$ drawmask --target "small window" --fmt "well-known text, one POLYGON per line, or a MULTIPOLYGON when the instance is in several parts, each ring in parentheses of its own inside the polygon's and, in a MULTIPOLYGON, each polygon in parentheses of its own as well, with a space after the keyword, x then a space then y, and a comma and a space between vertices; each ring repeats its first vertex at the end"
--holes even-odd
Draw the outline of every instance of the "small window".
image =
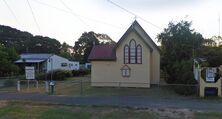
POLYGON ((62 68, 63 67, 65 67, 69 64, 65 63, 61 63, 62 68))
POLYGON ((122 77, 130 77, 130 71, 131 69, 126 65, 122 67, 121 70, 122 77))

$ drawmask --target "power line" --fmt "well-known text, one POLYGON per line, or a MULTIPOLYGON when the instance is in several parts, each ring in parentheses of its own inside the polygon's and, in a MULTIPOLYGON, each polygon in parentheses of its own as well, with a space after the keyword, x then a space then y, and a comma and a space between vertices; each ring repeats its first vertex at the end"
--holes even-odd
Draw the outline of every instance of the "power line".
POLYGON ((58 7, 47 4, 43 2, 41 2, 38 0, 31 0, 42 5, 52 8, 56 9, 63 12, 70 13, 70 11, 65 10, 58 7))
POLYGON ((73 11, 73 10, 66 5, 65 2, 64 2, 61 0, 60 1, 63 5, 64 6, 68 9, 66 10, 69 10, 71 14, 78 18, 84 25, 91 29, 92 29, 89 25, 80 18, 79 15, 74 12, 73 11))
POLYGON ((153 26, 157 28, 162 30, 162 28, 156 25, 149 21, 148 21, 142 17, 140 16, 139 16, 133 12, 128 10, 128 9, 125 8, 117 4, 110 0, 107 0, 108 2, 114 5, 128 13, 132 15, 136 18, 139 18, 145 22, 152 25, 153 26))
MULTIPOLYGON (((102 24, 113 27, 113 28, 120 29, 121 27, 115 25, 102 21, 88 17, 77 14, 75 15, 78 16, 90 21, 102 24)), ((45 2, 41 2, 38 0, 32 0, 35 2, 42 5, 55 9, 59 11, 64 12, 69 14, 73 14, 71 12, 60 8, 49 4, 43 3, 45 2)))
POLYGON ((36 25, 38 29, 40 34, 41 34, 41 31, 35 16, 31 6, 29 2, 29 0, 27 0, 28 5, 30 9, 32 16, 36 25))
POLYGON ((13 11, 10 7, 6 1, 7 0, 3 0, 3 1, 6 5, 9 10, 14 18, 18 26, 21 26, 16 16, 13 11))

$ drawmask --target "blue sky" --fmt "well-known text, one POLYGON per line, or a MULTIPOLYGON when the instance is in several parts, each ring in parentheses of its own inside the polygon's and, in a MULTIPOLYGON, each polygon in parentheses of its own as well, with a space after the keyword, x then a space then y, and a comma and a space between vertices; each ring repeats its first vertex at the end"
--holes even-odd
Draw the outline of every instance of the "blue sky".
MULTIPOLYGON (((109 35, 114 41, 118 41, 123 34, 134 20, 134 16, 117 7, 106 0, 28 0, 31 6, 40 29, 39 31, 33 19, 27 0, 5 0, 8 5, 16 16, 16 20, 3 0, 0 0, 0 25, 7 25, 21 30, 30 32, 35 35, 41 35, 55 38, 61 42, 66 42, 71 45, 79 38, 84 31, 94 31, 97 33, 104 33, 109 35), (70 12, 69 7, 73 13, 70 12), (64 2, 66 6, 62 3, 64 2)), ((140 24, 156 43, 156 35, 164 30, 162 28, 166 28, 168 23, 172 21, 176 22, 182 20, 187 20, 193 22, 192 28, 201 33, 206 38, 210 37, 214 35, 218 35, 219 27, 219 16, 222 12, 222 0, 111 0, 115 3, 135 13, 139 16, 161 28, 158 28, 138 18, 137 19, 140 24)))

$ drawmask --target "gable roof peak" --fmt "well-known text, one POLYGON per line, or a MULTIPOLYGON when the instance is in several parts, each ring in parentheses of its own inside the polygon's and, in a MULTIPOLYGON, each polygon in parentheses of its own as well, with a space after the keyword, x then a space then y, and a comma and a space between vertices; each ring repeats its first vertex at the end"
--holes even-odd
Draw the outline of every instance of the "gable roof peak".
POLYGON ((147 40, 149 40, 152 46, 153 45, 159 52, 161 51, 158 46, 157 46, 146 32, 138 22, 139 21, 135 20, 134 21, 124 34, 117 43, 116 48, 115 46, 115 50, 121 42, 127 37, 130 32, 132 32, 132 31, 137 33, 137 35, 139 35, 145 42, 146 44, 150 49, 152 53, 153 49, 150 45, 147 40))
POLYGON ((139 24, 137 20, 134 20, 133 24, 139 24))

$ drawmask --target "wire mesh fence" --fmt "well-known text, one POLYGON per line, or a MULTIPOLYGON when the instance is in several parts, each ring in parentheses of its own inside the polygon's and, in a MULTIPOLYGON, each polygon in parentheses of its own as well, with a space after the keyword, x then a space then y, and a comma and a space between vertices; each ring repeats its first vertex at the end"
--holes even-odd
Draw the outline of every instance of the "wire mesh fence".
POLYGON ((55 89, 55 93, 56 95, 60 95, 83 96, 154 96, 169 97, 178 96, 178 92, 179 94, 188 95, 197 95, 198 93, 198 85, 178 84, 159 84, 151 85, 152 86, 150 87, 145 87, 150 85, 150 84, 146 83, 142 83, 122 82, 94 82, 86 81, 68 82, 64 81, 66 82, 56 82, 55 89), (92 86, 93 83, 102 84, 98 86, 92 86), (143 87, 136 87, 134 86, 139 86, 139 85, 143 87))
MULTIPOLYGON (((178 97, 178 92, 179 94, 188 95, 198 95, 198 87, 200 87, 196 84, 165 84, 167 83, 161 84, 153 84, 137 82, 91 82, 89 78, 87 79, 81 78, 79 79, 77 78, 74 80, 55 81, 55 83, 53 93, 55 95, 79 96, 140 96, 173 97, 178 97)), ((0 91, 12 92, 33 93, 42 93, 51 94, 52 87, 49 85, 51 81, 42 81, 30 80, 32 81, 24 80, 20 80, 16 77, 12 78, 0 78, 0 91), (18 80, 19 82, 19 90, 18 87, 18 80)))

